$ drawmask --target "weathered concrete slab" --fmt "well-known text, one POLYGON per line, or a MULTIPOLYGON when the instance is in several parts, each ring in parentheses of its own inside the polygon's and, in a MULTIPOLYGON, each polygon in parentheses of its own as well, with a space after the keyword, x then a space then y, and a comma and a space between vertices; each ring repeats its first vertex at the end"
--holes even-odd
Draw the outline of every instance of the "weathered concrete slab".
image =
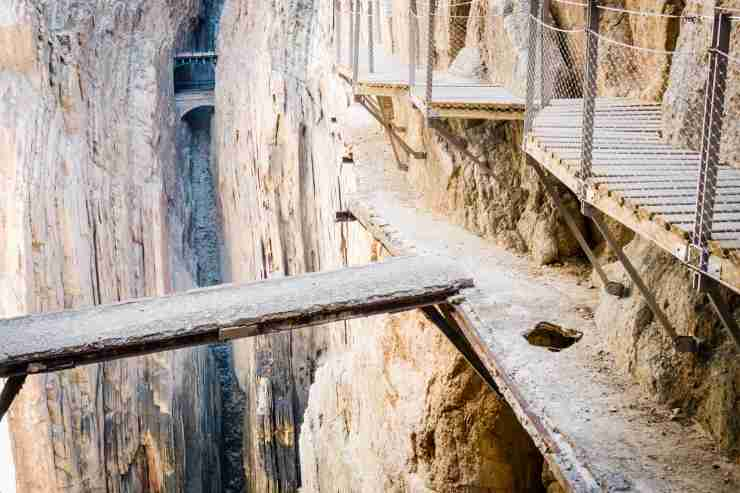
POLYGON ((226 285, 192 291, 165 297, 131 301, 105 306, 0 320, 0 377, 53 370, 89 363, 236 338, 267 334, 335 321, 394 311, 407 310, 443 302, 474 282, 457 264, 438 256, 400 258, 366 266, 238 285, 226 285))
POLYGON ((356 174, 358 191, 348 198, 348 207, 361 224, 394 255, 431 254, 450 256, 475 273, 476 288, 463 290, 464 302, 454 305, 454 316, 468 340, 493 377, 497 385, 567 491, 586 492, 620 491, 701 493, 706 492, 736 492, 740 471, 719 474, 714 465, 724 463, 708 438, 695 427, 656 418, 657 408, 631 381, 610 368, 608 357, 601 351, 608 327, 598 327, 585 313, 596 304, 596 291, 577 285, 576 280, 549 269, 534 268, 525 260, 419 207, 418 194, 406 180, 406 174, 395 169, 391 152, 379 130, 357 105, 345 120, 353 123, 346 141, 352 144, 354 165, 346 171, 356 174), (531 344, 522 335, 543 321, 583 332, 583 338, 572 347, 557 353, 531 344))

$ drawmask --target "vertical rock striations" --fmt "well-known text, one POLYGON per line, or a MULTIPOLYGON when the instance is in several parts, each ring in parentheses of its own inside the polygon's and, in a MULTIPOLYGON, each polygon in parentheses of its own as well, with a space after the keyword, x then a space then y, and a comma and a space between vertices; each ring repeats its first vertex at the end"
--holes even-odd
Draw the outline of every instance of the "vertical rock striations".
MULTIPOLYGON (((4 316, 53 310, 159 294, 194 285, 194 279, 181 278, 174 283, 170 274, 188 261, 177 253, 185 249, 169 241, 167 178, 165 171, 174 167, 175 126, 172 93, 172 51, 181 28, 189 24, 200 7, 197 0, 161 2, 101 0, 59 1, 8 0, 0 6, 0 182, 4 198, 0 207, 0 310, 4 316)), ((31 378, 11 418, 19 492, 215 491, 219 488, 218 429, 220 421, 220 398, 212 363, 207 350, 186 350, 86 367, 31 378)))

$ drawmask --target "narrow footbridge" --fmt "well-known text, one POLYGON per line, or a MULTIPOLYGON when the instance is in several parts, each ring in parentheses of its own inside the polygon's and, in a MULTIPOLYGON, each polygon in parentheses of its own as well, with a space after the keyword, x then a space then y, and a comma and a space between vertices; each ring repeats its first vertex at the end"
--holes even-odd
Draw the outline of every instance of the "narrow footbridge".
MULTIPOLYGON (((698 345, 687 337, 679 335, 603 222, 602 215, 616 220, 675 257, 693 272, 693 287, 706 294, 730 335, 740 344, 740 329, 717 288, 720 284, 740 294, 740 171, 737 114, 728 113, 740 64, 729 52, 733 22, 739 20, 730 12, 717 7, 712 15, 686 12, 673 14, 606 6, 595 0, 532 0, 529 18, 529 46, 524 147, 530 164, 534 167, 606 286, 616 284, 609 279, 548 181, 553 176, 578 196, 583 214, 590 217, 624 266, 631 279, 680 351, 696 351, 698 345), (681 23, 706 34, 707 46, 690 45, 672 50, 629 43, 599 31, 605 16, 640 27, 681 23), (556 25, 550 12, 552 4, 586 21, 583 25, 565 28, 556 25), (698 84, 690 78, 707 74, 698 84)), ((621 288, 609 290, 620 296, 621 288)))
POLYGON ((468 45, 468 29, 477 29, 485 23, 501 21, 502 16, 491 12, 473 11, 473 2, 440 1, 434 2, 411 2, 408 6, 380 0, 334 0, 336 72, 352 85, 354 96, 386 130, 400 169, 408 168, 400 157, 403 152, 408 159, 425 159, 426 153, 421 149, 414 149, 393 107, 393 102, 403 101, 423 115, 425 123, 441 138, 460 150, 470 160, 482 164, 481 157, 471 154, 467 140, 450 133, 442 119, 478 120, 524 120, 525 99, 507 86, 507 78, 496 71, 497 67, 486 68, 479 49, 468 45))
POLYGON ((217 63, 217 56, 215 51, 204 51, 200 52, 181 52, 176 54, 174 59, 175 75, 175 93, 176 111, 178 120, 194 109, 202 107, 214 107, 215 103, 215 67, 217 63), (187 74, 186 78, 183 74, 187 74))
POLYGON ((215 94, 213 82, 202 84, 200 89, 196 88, 180 91, 175 93, 176 112, 178 120, 182 119, 186 115, 193 110, 202 107, 214 107, 215 103, 215 94))
POLYGON ((436 256, 402 257, 366 266, 238 285, 226 285, 196 290, 164 297, 129 301, 110 305, 0 320, 0 378, 10 378, 0 398, 0 419, 7 410, 27 375, 69 369, 77 366, 175 349, 292 330, 333 322, 385 313, 420 309, 437 324, 488 381, 493 382, 447 313, 455 309, 448 303, 464 289, 474 286, 472 278, 452 261, 436 256))
POLYGON ((500 65, 468 42, 482 32, 505 28, 504 14, 483 9, 474 2, 443 0, 399 6, 377 0, 334 0, 336 71, 351 84, 356 99, 385 129, 400 169, 407 170, 410 159, 426 159, 419 134, 411 146, 408 112, 396 107, 405 103, 423 115, 426 125, 476 164, 487 166, 486 155, 473 155, 466 139, 452 133, 445 122, 453 119, 524 120, 523 150, 545 189, 593 265, 608 293, 620 297, 625 291, 620 282, 609 279, 571 212, 564 206, 552 178, 567 186, 579 198, 583 215, 591 218, 680 352, 696 352, 700 342, 677 332, 603 222, 602 215, 616 220, 674 256, 694 272, 694 287, 706 293, 730 334, 740 346, 740 329, 723 300, 718 285, 740 293, 740 128, 734 111, 740 61, 729 53, 736 12, 715 8, 713 15, 694 13, 688 5, 683 13, 666 13, 606 6, 597 0, 534 0, 530 2, 525 98, 516 97, 523 75, 500 73, 500 65), (707 46, 669 49, 662 47, 634 45, 599 32, 601 18, 607 16, 617 25, 626 17, 637 30, 675 29, 669 25, 683 23, 706 34, 707 46), (551 13, 556 4, 561 19, 586 19, 580 27, 559 26, 551 13), (706 80, 696 83, 696 74, 706 74, 706 80))

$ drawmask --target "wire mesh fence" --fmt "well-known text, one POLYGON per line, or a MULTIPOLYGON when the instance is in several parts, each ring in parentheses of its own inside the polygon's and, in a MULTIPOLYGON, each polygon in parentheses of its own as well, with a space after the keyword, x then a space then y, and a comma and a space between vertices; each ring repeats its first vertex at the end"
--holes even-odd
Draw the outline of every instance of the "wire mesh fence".
POLYGON ((525 135, 536 134, 538 138, 557 140, 563 161, 575 164, 579 197, 585 205, 590 200, 588 193, 600 181, 617 186, 645 202, 678 227, 690 231, 690 245, 684 259, 706 273, 712 239, 736 249, 740 247, 740 158, 737 81, 740 74, 740 59, 733 58, 730 47, 737 46, 731 13, 718 8, 709 16, 706 7, 687 7, 682 11, 650 10, 653 5, 641 4, 639 8, 630 9, 574 0, 541 0, 532 2, 529 23, 529 49, 525 135), (560 18, 584 18, 584 25, 569 29, 559 28, 550 15, 549 2, 556 3, 560 18), (563 9, 575 9, 578 15, 563 15, 563 9))
MULTIPOLYGON (((534 120, 544 110, 554 103, 563 104, 569 103, 576 104, 582 100, 583 95, 585 67, 584 46, 583 42, 585 30, 582 26, 571 29, 562 29, 555 25, 545 2, 532 0, 529 21, 529 47, 527 94, 525 118, 525 135, 533 129, 534 120)), ((582 126, 580 115, 575 115, 575 125, 582 126)))
POLYGON ((388 66, 392 58, 392 35, 393 25, 391 21, 392 4, 387 0, 336 0, 334 5, 335 23, 335 45, 337 66, 354 80, 359 77, 388 70, 388 66))
POLYGON ((481 5, 470 1, 452 0, 430 0, 425 2, 411 2, 408 13, 408 50, 408 78, 410 94, 427 112, 427 117, 433 116, 431 109, 433 98, 437 92, 443 96, 452 88, 470 88, 495 84, 485 80, 479 51, 468 44, 469 30, 475 29, 482 30, 486 21, 491 22, 493 14, 482 10, 481 5))

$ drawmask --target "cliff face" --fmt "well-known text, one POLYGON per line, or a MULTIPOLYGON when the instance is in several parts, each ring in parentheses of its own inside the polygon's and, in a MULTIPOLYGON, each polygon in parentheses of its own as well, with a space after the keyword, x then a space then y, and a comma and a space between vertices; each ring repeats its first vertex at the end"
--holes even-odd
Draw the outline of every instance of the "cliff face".
MULTIPOLYGON (((3 198, 0 214, 0 311, 3 316, 54 310, 160 294, 194 285, 189 275, 172 282, 171 269, 190 263, 176 254, 185 250, 168 239, 168 185, 165 171, 175 166, 175 123, 172 98, 172 50, 180 33, 190 24, 200 5, 197 0, 158 2, 132 1, 56 1, 9 0, 0 6, 0 180, 3 198)), ((187 350, 93 366, 30 378, 11 417, 19 492, 90 491, 214 491, 219 482, 217 428, 220 417, 218 388, 212 387, 213 367, 206 350, 187 350)))
MULTIPOLYGON (((218 50, 216 112, 210 122, 200 109, 178 125, 173 110, 171 50, 184 45, 202 2, 214 6, 216 1, 8 0, 0 8, 0 191, 0 301, 0 314, 7 316, 166 293, 200 284, 261 279, 377 261, 386 254, 365 234, 334 222, 334 212, 343 209, 343 196, 353 189, 351 148, 346 147, 353 121, 347 87, 332 74, 331 2, 312 0, 225 0, 218 50)), ((456 491, 467 485, 483 491, 538 490, 542 460, 505 403, 488 390, 433 327, 415 313, 382 317, 237 342, 232 349, 178 351, 31 378, 11 416, 20 491, 253 491, 258 492, 343 490, 456 491)), ((431 157, 411 164, 408 177, 427 206, 487 238, 530 255, 542 265, 580 254, 533 173, 523 162, 520 147, 522 128, 518 123, 450 122, 451 131, 466 137, 474 154, 484 156, 488 166, 477 166, 427 128, 401 97, 393 105, 414 147, 424 147, 431 157)), ((616 364, 657 397, 696 416, 728 452, 737 452, 738 366, 732 363, 735 353, 700 297, 691 294, 683 266, 615 226, 645 276, 678 324, 709 341, 712 351, 707 361, 689 361, 673 354, 639 298, 603 298, 596 317, 615 329, 604 347, 614 353, 616 364)), ((475 0, 466 43, 479 51, 490 76, 524 93, 528 2, 513 0, 475 0)), ((691 26, 619 23, 607 17, 603 29, 613 37, 660 49, 702 43, 707 33, 691 26)), ((580 15, 553 3, 553 18, 564 28, 583 22, 580 15)), ((646 73, 660 70, 675 82, 685 75, 676 66, 638 64, 646 73)), ((579 222, 605 260, 610 255, 580 216, 579 222)), ((676 129, 688 108, 665 111, 676 129)), ((623 88, 602 76, 600 90, 624 93, 623 88)), ((654 8, 674 12, 684 3, 665 1, 654 8)), ((562 188, 561 197, 575 213, 579 204, 562 188)), ((393 1, 394 12, 407 10, 408 1, 393 1)), ((407 30, 402 16, 393 28, 407 30)), ((405 55, 403 37, 395 47, 405 55)), ((551 492, 558 486, 545 474, 551 492)), ((691 79, 700 98, 701 83, 691 79)))
MULTIPOLYGON (((328 45, 327 33, 314 24, 318 16, 329 17, 328 4, 309 0, 266 2, 229 0, 225 3, 219 48, 216 127, 216 150, 218 189, 224 216, 225 272, 227 280, 242 281, 337 268, 343 265, 343 228, 334 224, 334 213, 341 208, 340 151, 335 107, 348 105, 346 91, 331 74, 331 61, 320 50, 328 45)), ((329 347, 342 346, 345 335, 343 324, 337 327, 324 327, 237 342, 234 346, 236 373, 247 400, 244 415, 244 458, 250 492, 294 491, 301 481, 298 438, 311 382, 320 359, 329 347)))

